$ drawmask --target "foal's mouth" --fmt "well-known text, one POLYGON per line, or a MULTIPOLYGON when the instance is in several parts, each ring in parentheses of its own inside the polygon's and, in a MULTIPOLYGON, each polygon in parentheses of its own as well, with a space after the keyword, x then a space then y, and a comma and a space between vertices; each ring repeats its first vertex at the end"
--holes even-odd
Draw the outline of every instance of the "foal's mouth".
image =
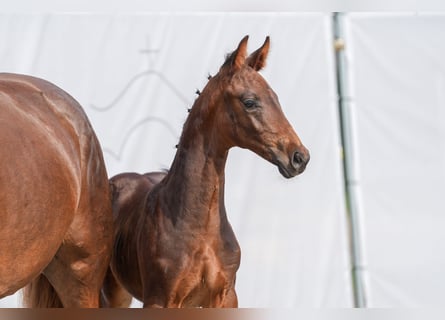
POLYGON ((292 178, 302 173, 305 169, 305 164, 303 168, 300 168, 296 169, 289 165, 286 165, 280 162, 278 162, 277 166, 280 173, 283 177, 288 178, 286 179, 292 178))
POLYGON ((299 173, 295 170, 289 170, 286 166, 281 163, 278 163, 277 166, 279 171, 282 176, 288 179, 293 177, 297 175, 299 173))

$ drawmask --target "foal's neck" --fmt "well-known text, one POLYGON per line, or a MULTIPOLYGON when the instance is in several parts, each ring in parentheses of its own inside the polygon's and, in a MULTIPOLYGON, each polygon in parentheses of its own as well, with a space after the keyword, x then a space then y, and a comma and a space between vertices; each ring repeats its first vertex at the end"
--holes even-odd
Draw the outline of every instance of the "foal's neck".
POLYGON ((185 222, 191 223, 196 227, 207 229, 217 228, 227 221, 224 204, 224 170, 229 148, 223 147, 218 141, 218 133, 215 128, 212 115, 207 115, 206 119, 201 119, 203 104, 207 100, 199 98, 193 107, 191 113, 184 126, 183 131, 175 158, 165 181, 164 187, 168 213, 175 221, 179 220, 185 222))

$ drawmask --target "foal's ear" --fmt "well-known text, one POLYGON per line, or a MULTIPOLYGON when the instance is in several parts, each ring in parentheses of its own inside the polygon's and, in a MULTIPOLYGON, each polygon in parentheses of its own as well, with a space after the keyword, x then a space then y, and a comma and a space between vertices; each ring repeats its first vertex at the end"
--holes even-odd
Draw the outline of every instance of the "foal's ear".
POLYGON ((269 51, 270 45, 270 38, 268 35, 263 45, 257 50, 254 52, 247 58, 246 63, 255 70, 258 71, 264 68, 269 51))
POLYGON ((249 36, 247 34, 240 42, 236 50, 229 55, 223 65, 223 67, 227 67, 231 72, 236 71, 240 69, 245 63, 247 54, 247 44, 249 36))

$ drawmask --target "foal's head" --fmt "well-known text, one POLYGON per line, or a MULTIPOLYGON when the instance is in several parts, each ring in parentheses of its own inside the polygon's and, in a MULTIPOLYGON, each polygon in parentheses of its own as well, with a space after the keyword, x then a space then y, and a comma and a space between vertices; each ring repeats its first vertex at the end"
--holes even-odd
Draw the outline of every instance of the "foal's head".
POLYGON ((207 99, 208 113, 213 115, 212 125, 219 144, 229 148, 235 146, 249 149, 269 161, 278 166, 280 172, 284 177, 289 178, 303 172, 309 159, 309 153, 302 143, 283 113, 276 94, 258 72, 264 67, 269 49, 269 36, 262 47, 248 56, 246 51, 247 47, 248 35, 240 43, 236 50, 230 54, 218 73, 212 78, 204 89, 199 99, 207 99))

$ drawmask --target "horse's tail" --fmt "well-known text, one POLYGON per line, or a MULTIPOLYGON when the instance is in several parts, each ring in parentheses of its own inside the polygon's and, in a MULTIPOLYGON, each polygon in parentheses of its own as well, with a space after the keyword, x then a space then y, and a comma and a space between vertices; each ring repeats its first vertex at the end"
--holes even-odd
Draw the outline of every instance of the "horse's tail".
POLYGON ((32 308, 59 308, 64 307, 54 288, 53 287, 44 275, 41 274, 36 278, 29 284, 23 289, 23 303, 25 307, 32 308))

